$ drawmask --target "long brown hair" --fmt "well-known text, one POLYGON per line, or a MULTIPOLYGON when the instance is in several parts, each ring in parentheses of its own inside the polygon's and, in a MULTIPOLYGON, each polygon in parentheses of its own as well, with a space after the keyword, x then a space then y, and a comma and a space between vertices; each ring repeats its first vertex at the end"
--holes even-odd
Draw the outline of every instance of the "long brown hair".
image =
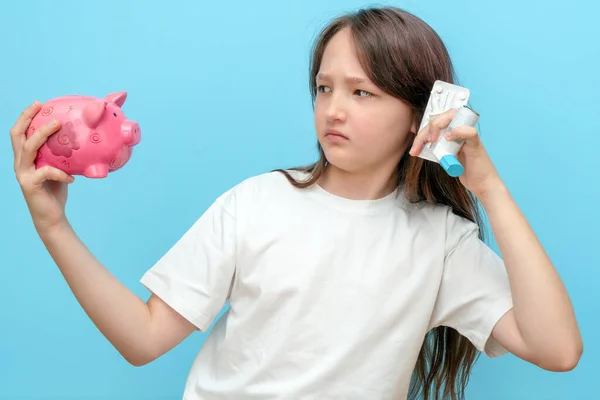
MULTIPOLYGON (((439 79, 451 83, 456 83, 455 71, 446 47, 436 32, 422 20, 407 11, 392 7, 362 9, 339 17, 322 30, 313 47, 310 62, 309 81, 313 107, 317 93, 316 78, 326 46, 332 37, 342 29, 349 28, 356 46, 360 62, 368 77, 383 91, 403 101, 413 109, 419 127, 434 82, 439 79)), ((426 336, 417 360, 411 381, 409 399, 416 399, 420 395, 425 399, 463 399, 471 369, 479 355, 478 351, 467 339, 451 328, 441 326, 433 329, 426 336)), ((482 219, 476 198, 455 178, 450 177, 437 164, 409 155, 407 150, 397 165, 398 185, 403 187, 409 202, 426 202, 450 206, 453 212, 482 226, 482 219)), ((279 169, 294 186, 301 188, 309 187, 317 182, 326 168, 327 160, 318 142, 319 160, 309 166, 290 169, 308 173, 308 180, 297 181, 285 170, 279 169)), ((484 241, 484 231, 480 229, 479 237, 484 241)), ((412 145, 413 136, 408 148, 412 145)))

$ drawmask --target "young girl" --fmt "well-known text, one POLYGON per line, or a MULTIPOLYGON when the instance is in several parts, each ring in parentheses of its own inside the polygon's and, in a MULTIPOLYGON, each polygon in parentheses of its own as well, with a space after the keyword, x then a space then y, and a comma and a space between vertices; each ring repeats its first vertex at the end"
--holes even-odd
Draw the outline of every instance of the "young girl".
POLYGON ((416 157, 426 140, 435 140, 452 118, 455 110, 447 111, 417 133, 434 80, 453 81, 453 70, 446 48, 436 33, 419 18, 396 8, 370 8, 335 19, 320 35, 313 52, 310 82, 320 159, 310 167, 275 171, 246 179, 222 195, 141 280, 153 294, 145 304, 98 262, 73 231, 64 213, 68 183, 74 179, 55 168, 34 169, 35 152, 59 126, 45 126, 26 141, 26 129, 40 107, 37 101, 25 110, 11 130, 16 174, 38 233, 84 310, 116 349, 133 365, 143 365, 163 355, 196 330, 207 330, 228 300, 231 308, 216 324, 192 366, 183 397, 189 399, 359 399, 454 398, 462 396, 470 370, 479 352, 495 357, 508 352, 550 371, 566 371, 575 367, 582 352, 582 342, 569 298, 552 264, 492 164, 474 128, 456 127, 448 137, 467 141, 459 154, 466 173, 458 179, 449 177, 439 165, 416 157), (504 259, 499 258, 482 240, 476 204, 484 207, 504 259))

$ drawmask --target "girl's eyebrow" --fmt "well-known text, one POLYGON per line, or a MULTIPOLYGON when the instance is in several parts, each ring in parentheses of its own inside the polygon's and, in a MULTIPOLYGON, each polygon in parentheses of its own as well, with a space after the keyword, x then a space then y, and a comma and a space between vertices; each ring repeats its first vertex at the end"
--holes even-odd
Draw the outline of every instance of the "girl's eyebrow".
MULTIPOLYGON (((364 78, 353 76, 347 76, 343 79, 348 83, 355 83, 353 84, 360 83, 367 83, 367 82, 364 78)), ((331 80, 330 76, 328 74, 324 73, 319 73, 317 76, 317 81, 322 80, 331 80)))

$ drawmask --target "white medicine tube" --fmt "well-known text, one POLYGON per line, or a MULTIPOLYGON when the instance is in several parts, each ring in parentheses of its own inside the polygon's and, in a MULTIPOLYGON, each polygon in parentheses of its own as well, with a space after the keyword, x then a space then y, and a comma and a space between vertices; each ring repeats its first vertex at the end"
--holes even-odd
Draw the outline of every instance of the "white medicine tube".
POLYGON ((456 156, 464 141, 462 140, 449 141, 444 137, 445 133, 459 126, 467 126, 474 127, 478 121, 480 115, 467 106, 463 106, 458 109, 449 125, 445 130, 441 132, 439 137, 432 148, 432 152, 443 168, 447 172, 449 176, 458 177, 464 173, 464 168, 456 156))

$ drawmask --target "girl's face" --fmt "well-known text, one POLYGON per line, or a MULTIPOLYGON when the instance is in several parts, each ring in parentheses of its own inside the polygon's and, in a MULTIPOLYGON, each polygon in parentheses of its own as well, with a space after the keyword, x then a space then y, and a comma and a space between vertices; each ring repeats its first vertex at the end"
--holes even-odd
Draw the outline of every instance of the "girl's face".
POLYGON ((416 132, 416 126, 411 108, 403 102, 383 92, 368 79, 356 55, 355 47, 348 29, 344 29, 336 34, 330 41, 325 50, 317 78, 317 93, 314 116, 318 139, 329 163, 341 170, 352 173, 386 170, 393 171, 406 149, 409 139, 409 131, 416 132))

